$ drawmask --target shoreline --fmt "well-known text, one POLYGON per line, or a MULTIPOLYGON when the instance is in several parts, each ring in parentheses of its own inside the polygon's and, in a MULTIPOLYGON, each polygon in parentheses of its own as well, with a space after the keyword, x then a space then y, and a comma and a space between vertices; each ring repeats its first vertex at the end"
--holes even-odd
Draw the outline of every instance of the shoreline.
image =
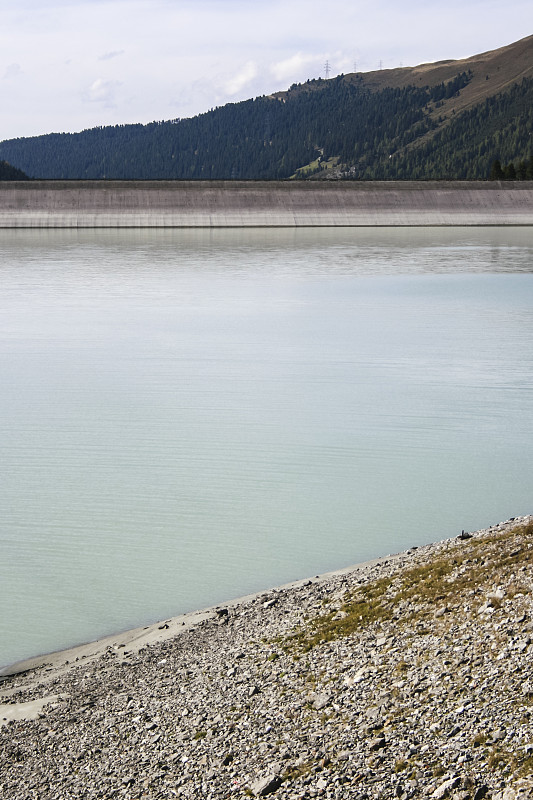
POLYGON ((160 800, 242 800, 269 795, 275 800, 341 800, 348 798, 418 800, 423 796, 439 800, 529 800, 533 795, 533 774, 531 653, 533 649, 533 514, 388 556, 174 619, 191 622, 174 629, 171 620, 141 630, 156 634, 154 641, 140 640, 137 629, 100 640, 101 651, 90 656, 79 648, 46 656, 0 683, 0 796, 15 800, 85 797, 160 800))
POLYGON ((81 660, 92 661, 99 658, 110 648, 117 650, 127 648, 127 652, 136 654, 143 648, 170 640, 200 625, 205 621, 215 619, 221 609, 236 609, 253 602, 266 594, 290 592, 312 584, 319 585, 333 579, 357 573, 364 573, 379 565, 393 563, 412 552, 435 546, 431 544, 413 548, 404 552, 381 557, 317 575, 312 578, 305 578, 235 598, 223 603, 169 617, 144 626, 140 626, 100 637, 94 640, 58 650, 26 658, 0 668, 0 701, 2 697, 2 685, 6 679, 33 672, 42 669, 54 673, 50 680, 55 679, 56 675, 65 673, 81 660))
POLYGON ((2 182, 0 186, 0 228, 75 228, 270 228, 323 227, 528 226, 533 225, 533 182, 401 181, 365 182, 237 181, 38 181, 2 182))
MULTIPOLYGON (((75 668, 81 660, 87 663, 97 660, 107 652, 123 650, 127 653, 136 655, 143 649, 172 640, 208 621, 217 619, 223 609, 236 611, 268 595, 293 593, 297 590, 311 586, 319 586, 345 578, 369 580, 374 572, 389 567, 404 568, 414 556, 429 557, 461 541, 461 535, 454 537, 410 548, 402 552, 381 557, 294 581, 239 597, 220 604, 174 616, 145 625, 106 635, 95 640, 20 660, 0 669, 0 702, 3 696, 2 687, 6 680, 36 673, 41 681, 45 671, 47 683, 75 668)), ((513 518, 467 534, 468 538, 477 538, 512 529, 533 521, 533 514, 513 518)))

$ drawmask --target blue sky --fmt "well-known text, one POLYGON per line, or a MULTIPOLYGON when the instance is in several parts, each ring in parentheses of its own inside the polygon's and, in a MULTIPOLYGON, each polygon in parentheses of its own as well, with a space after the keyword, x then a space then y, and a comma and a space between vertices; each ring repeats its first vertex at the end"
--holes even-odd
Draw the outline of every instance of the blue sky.
POLYGON ((325 76, 324 63, 329 62, 332 76, 341 72, 364 71, 406 65, 451 58, 460 58, 507 44, 533 33, 533 2, 510 0, 505 5, 491 0, 449 0, 445 2, 414 0, 326 0, 151 0, 19 0, 0 0, 0 139, 57 131, 74 131, 101 125, 188 117, 216 106, 284 89, 292 83, 325 76))

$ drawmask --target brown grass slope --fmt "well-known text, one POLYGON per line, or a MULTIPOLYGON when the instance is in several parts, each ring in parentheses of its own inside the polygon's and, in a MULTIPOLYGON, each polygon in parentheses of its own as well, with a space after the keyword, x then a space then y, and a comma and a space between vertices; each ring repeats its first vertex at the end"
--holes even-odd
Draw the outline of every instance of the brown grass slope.
MULTIPOLYGON (((455 108, 456 113, 470 108, 491 96, 503 92, 522 79, 533 75, 533 36, 529 36, 507 46, 459 60, 449 60, 410 67, 376 71, 362 74, 362 85, 373 91, 378 91, 385 88, 402 88, 409 85, 420 86, 434 86, 452 79, 464 71, 472 70, 473 75, 472 80, 461 92, 460 97, 452 98, 445 102, 439 113, 455 108)), ((359 74, 346 75, 345 80, 352 82, 360 78, 359 74)))
MULTIPOLYGON (((438 115, 442 115, 454 108, 456 113, 466 110, 482 102, 487 98, 505 91, 525 77, 533 77, 533 34, 509 45, 462 59, 426 63, 411 67, 401 67, 361 73, 349 73, 344 76, 344 80, 376 92, 388 88, 403 88, 409 86, 434 86, 452 79, 462 72, 470 70, 473 74, 471 81, 461 92, 460 96, 444 101, 444 105, 439 108, 438 115)), ((327 86, 328 80, 318 80, 291 89, 292 94, 301 91, 316 91, 327 86)), ((285 91, 273 94, 272 97, 283 99, 289 94, 285 91)))

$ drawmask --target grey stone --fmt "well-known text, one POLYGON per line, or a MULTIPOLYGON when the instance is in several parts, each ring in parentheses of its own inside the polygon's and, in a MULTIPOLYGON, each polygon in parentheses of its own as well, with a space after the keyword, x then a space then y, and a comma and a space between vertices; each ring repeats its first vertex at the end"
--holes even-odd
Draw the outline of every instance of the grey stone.
POLYGON ((368 749, 371 751, 376 751, 386 746, 386 741, 385 737, 378 737, 373 739, 368 742, 368 749))
POLYGON ((275 791, 280 787, 282 782, 280 776, 275 774, 270 774, 265 777, 260 779, 253 784, 251 788, 253 793, 257 797, 265 796, 275 791))
POLYGON ((447 780, 437 787, 430 796, 436 800, 443 800, 443 798, 449 797, 453 790, 457 788, 460 784, 461 780, 458 776, 447 780))
POLYGON ((323 694, 316 695, 313 700, 313 706, 316 710, 320 710, 328 706, 331 702, 332 698, 330 694, 326 693, 321 693, 323 694))

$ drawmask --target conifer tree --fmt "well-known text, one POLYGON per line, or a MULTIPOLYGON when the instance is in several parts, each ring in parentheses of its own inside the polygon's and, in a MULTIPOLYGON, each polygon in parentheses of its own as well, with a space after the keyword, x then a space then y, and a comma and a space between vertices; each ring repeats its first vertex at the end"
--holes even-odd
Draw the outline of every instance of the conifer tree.
POLYGON ((504 180, 504 172, 502 168, 501 163, 497 158, 492 164, 489 179, 492 180, 504 180))

